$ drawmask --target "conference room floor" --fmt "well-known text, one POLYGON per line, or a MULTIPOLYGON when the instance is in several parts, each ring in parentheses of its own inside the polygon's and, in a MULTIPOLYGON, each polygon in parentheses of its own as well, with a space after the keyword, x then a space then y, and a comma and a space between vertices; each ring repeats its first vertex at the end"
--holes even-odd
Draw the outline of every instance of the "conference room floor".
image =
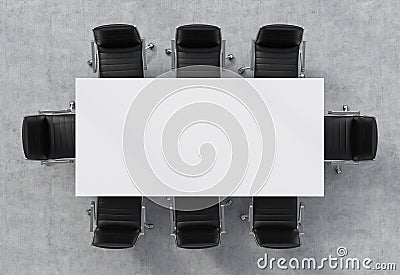
MULTIPOLYGON (((217 8, 214 12, 204 6, 194 17, 187 13, 179 19, 175 16, 160 20, 157 11, 164 10, 166 14, 173 14, 186 4, 178 1, 171 6, 165 1, 151 1, 140 4, 142 11, 134 16, 130 13, 140 5, 133 1, 118 1, 119 5, 81 2, 76 0, 53 5, 37 0, 30 4, 4 1, 0 5, 0 18, 8 18, 3 23, 5 32, 0 35, 1 114, 0 127, 0 274, 191 274, 264 274, 272 271, 258 269, 256 262, 266 251, 269 257, 301 258, 310 257, 321 258, 336 254, 338 246, 345 246, 351 257, 368 257, 384 262, 396 262, 400 257, 400 213, 399 208, 400 186, 400 125, 398 77, 400 70, 400 55, 397 29, 388 27, 400 24, 399 8, 392 8, 398 1, 358 1, 350 4, 334 1, 323 5, 316 1, 294 1, 288 5, 278 0, 243 4, 220 1, 205 1, 217 8), (236 54, 236 60, 227 67, 233 70, 249 62, 250 40, 260 25, 272 22, 290 22, 305 26, 307 45, 307 77, 325 77, 325 109, 340 109, 343 103, 367 115, 376 115, 379 129, 379 141, 376 161, 343 168, 343 173, 337 176, 333 167, 325 166, 325 198, 302 198, 305 204, 304 226, 306 234, 302 239, 302 247, 289 250, 267 250, 258 247, 249 232, 248 223, 240 220, 238 215, 247 211, 249 198, 232 198, 234 204, 226 210, 226 232, 219 247, 203 250, 188 250, 178 249, 169 233, 169 211, 146 200, 148 221, 155 224, 155 229, 147 230, 134 249, 111 251, 91 247, 92 236, 89 232, 89 219, 85 212, 92 198, 75 197, 74 165, 41 166, 37 163, 24 160, 21 142, 21 125, 24 114, 34 113, 39 109, 55 109, 67 107, 68 101, 74 98, 74 78, 79 77, 94 77, 85 63, 90 56, 91 27, 109 22, 130 22, 138 25, 144 36, 158 47, 149 57, 149 76, 154 77, 168 70, 170 61, 163 53, 174 33, 174 26, 193 21, 210 22, 221 26, 230 52, 236 54), (225 5, 233 5, 233 14, 217 12, 225 9, 225 5), (255 14, 242 19, 243 23, 235 24, 242 14, 255 14), (12 18, 7 14, 7 8, 13 10, 12 18), (95 14, 89 13, 94 7, 99 9, 95 14), (239 36, 242 43, 236 43, 239 36)), ((331 274, 332 270, 327 269, 321 273, 331 274)), ((306 269, 298 274, 310 274, 306 269)), ((338 275, 349 271, 337 271, 338 275)))

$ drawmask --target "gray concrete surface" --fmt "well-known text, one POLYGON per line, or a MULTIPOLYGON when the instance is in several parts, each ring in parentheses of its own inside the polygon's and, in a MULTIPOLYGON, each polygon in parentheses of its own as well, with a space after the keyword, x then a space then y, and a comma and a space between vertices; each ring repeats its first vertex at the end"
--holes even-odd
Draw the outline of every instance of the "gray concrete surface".
MULTIPOLYGON (((2 111, 0 117, 0 274, 280 274, 277 270, 258 270, 255 261, 267 251, 270 257, 324 257, 335 253, 337 246, 346 245, 350 256, 369 257, 381 262, 397 262, 400 269, 399 153, 400 141, 400 102, 398 77, 400 72, 400 45, 399 40, 400 14, 399 1, 320 1, 314 0, 292 1, 235 1, 214 0, 189 2, 160 0, 136 1, 119 0, 107 1, 63 1, 39 0, 19 1, 1 0, 0 5, 0 98, 2 111), (88 219, 85 213, 91 199, 74 197, 74 165, 46 167, 24 160, 21 143, 21 123, 24 114, 33 113, 40 109, 63 108, 74 96, 74 78, 79 77, 94 77, 85 63, 90 55, 91 28, 100 24, 122 22, 137 24, 142 36, 156 44, 156 50, 150 54, 148 76, 156 76, 168 70, 170 59, 163 52, 174 34, 175 26, 186 23, 203 22, 219 25, 227 42, 227 50, 237 57, 228 67, 234 69, 249 62, 249 42, 261 25, 278 22, 299 24, 306 28, 305 37, 308 42, 307 55, 307 77, 325 77, 325 109, 340 108, 344 102, 364 113, 378 116, 379 145, 377 161, 355 167, 346 167, 341 175, 336 175, 331 167, 325 168, 325 182, 326 194, 324 198, 303 198, 306 205, 305 227, 306 235, 300 248, 283 251, 258 249, 252 238, 247 234, 248 226, 238 219, 239 214, 247 209, 248 198, 234 198, 234 204, 227 212, 227 234, 223 236, 222 245, 215 249, 191 251, 177 249, 168 234, 168 211, 148 202, 148 219, 155 223, 156 228, 140 239, 135 249, 119 251, 107 251, 90 247, 91 236, 88 232, 88 219)), ((350 272, 325 270, 324 274, 347 274, 350 272)), ((396 274, 396 272, 359 272, 359 274, 396 274)), ((304 271, 300 274, 310 274, 314 272, 304 271)))

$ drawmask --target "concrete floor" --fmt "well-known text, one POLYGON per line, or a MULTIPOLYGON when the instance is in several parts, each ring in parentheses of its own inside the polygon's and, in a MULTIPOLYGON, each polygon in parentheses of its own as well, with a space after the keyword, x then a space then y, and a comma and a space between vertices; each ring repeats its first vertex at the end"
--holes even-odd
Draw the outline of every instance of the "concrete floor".
MULTIPOLYGON (((277 270, 259 270, 255 262, 267 252, 270 257, 323 257, 336 254, 337 246, 346 246, 351 257, 369 257, 380 262, 397 262, 400 257, 399 197, 400 193, 399 154, 400 142, 400 102, 398 77, 400 72, 400 14, 399 1, 318 1, 314 0, 294 1, 239 1, 210 0, 198 2, 154 0, 142 1, 115 0, 111 1, 61 1, 41 0, 19 1, 2 0, 0 4, 0 100, 2 109, 0 122, 0 274, 266 274, 280 274, 277 270), (163 53, 174 35, 175 27, 184 23, 203 22, 219 25, 227 42, 227 50, 237 57, 228 67, 233 70, 249 62, 250 39, 255 36, 260 25, 279 22, 299 24, 306 28, 305 37, 307 41, 307 77, 325 77, 325 109, 338 109, 345 103, 365 114, 375 115, 378 121, 379 137, 377 161, 354 167, 345 167, 342 175, 336 175, 332 167, 325 168, 325 198, 303 198, 306 206, 305 225, 306 235, 300 248, 282 251, 259 249, 248 232, 248 224, 239 220, 238 215, 247 210, 248 198, 234 198, 234 205, 227 210, 227 233, 223 237, 221 246, 210 250, 190 251, 177 249, 169 235, 169 212, 147 201, 148 218, 157 227, 139 240, 136 249, 117 251, 100 250, 90 246, 91 236, 88 232, 88 218, 85 213, 91 199, 74 197, 74 164, 46 167, 24 160, 21 142, 21 124, 23 116, 41 109, 64 108, 74 96, 74 78, 79 77, 94 77, 85 63, 90 56, 89 41, 92 37, 91 28, 101 24, 123 22, 136 24, 144 37, 156 44, 155 52, 150 53, 148 76, 153 77, 169 70, 169 58, 163 53)), ((333 274, 348 274, 350 271, 337 271, 333 274)), ((375 274, 397 274, 392 271, 375 274)), ((325 269, 324 273, 332 274, 331 270, 325 269)), ((311 274, 306 270, 300 274, 311 274)))

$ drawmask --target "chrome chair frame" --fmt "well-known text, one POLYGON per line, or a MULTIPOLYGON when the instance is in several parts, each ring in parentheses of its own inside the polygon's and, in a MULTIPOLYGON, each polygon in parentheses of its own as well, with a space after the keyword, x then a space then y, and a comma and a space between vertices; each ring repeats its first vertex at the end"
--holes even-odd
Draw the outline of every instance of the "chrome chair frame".
MULTIPOLYGON (((171 58, 171 68, 172 70, 177 68, 176 49, 176 41, 175 39, 171 39, 171 44, 170 48, 166 48, 165 50, 165 54, 170 56, 171 58)), ((226 63, 225 61, 226 59, 230 61, 231 61, 235 58, 233 54, 230 53, 230 54, 225 55, 226 49, 226 40, 222 39, 221 50, 220 56, 220 60, 221 68, 225 68, 226 67, 226 63)))
MULTIPOLYGON (((99 77, 98 66, 99 66, 98 57, 98 51, 97 46, 94 40, 91 40, 90 43, 91 53, 91 57, 92 58, 87 61, 88 66, 92 68, 92 73, 97 73, 97 77, 99 77)), ((156 46, 151 42, 146 45, 145 38, 143 38, 145 37, 141 38, 142 46, 142 53, 143 67, 144 77, 145 77, 147 69, 147 56, 146 54, 147 50, 151 50, 156 46)), ((135 27, 136 29, 136 25, 132 25, 135 27)))
MULTIPOLYGON (((298 197, 297 198, 297 212, 298 216, 297 223, 297 229, 299 232, 300 237, 305 235, 303 220, 304 218, 304 203, 300 201, 298 197)), ((249 205, 249 210, 248 214, 242 214, 241 213, 240 218, 244 222, 247 218, 250 225, 250 230, 249 234, 253 236, 257 244, 257 242, 256 237, 253 230, 253 222, 254 216, 253 212, 254 198, 253 196, 249 205)))
MULTIPOLYGON (((305 60, 306 46, 306 42, 304 39, 301 43, 299 51, 299 60, 298 77, 301 78, 305 78, 305 64, 306 66, 305 60)), ((252 39, 251 42, 251 54, 250 52, 251 58, 251 65, 249 66, 243 66, 238 69, 238 73, 241 75, 247 70, 251 70, 251 77, 254 77, 255 57, 255 39, 252 39)))
MULTIPOLYGON (((61 110, 38 110, 38 115, 64 115, 66 114, 75 115, 75 102, 70 100, 69 104, 69 108, 61 110)), ((58 159, 57 159, 40 160, 41 165, 44 165, 49 166, 55 164, 73 163, 75 162, 75 158, 60 158, 58 159)), ((33 161, 37 161, 35 160, 30 160, 33 161)))
MULTIPOLYGON (((175 244, 177 241, 176 231, 175 216, 175 198, 173 197, 168 197, 167 200, 170 201, 170 234, 175 240, 175 244)), ((221 200, 219 203, 220 226, 220 241, 219 245, 221 242, 221 238, 222 234, 226 233, 225 220, 225 207, 229 206, 233 203, 231 199, 228 199, 224 204, 221 200)))
MULTIPOLYGON (((97 228, 97 215, 96 217, 97 210, 97 206, 95 202, 96 201, 91 201, 90 206, 90 208, 86 210, 86 214, 88 215, 90 219, 89 226, 89 231, 90 233, 94 233, 95 229, 95 225, 97 228)), ((143 198, 142 196, 141 203, 141 219, 140 232, 138 238, 139 240, 139 237, 144 235, 145 229, 153 229, 154 225, 150 223, 146 223, 146 212, 145 207, 143 203, 143 198)), ((137 240, 133 246, 134 247, 135 247, 137 240)))
MULTIPOLYGON (((337 174, 343 173, 342 172, 341 164, 342 165, 359 165, 359 161, 349 160, 324 160, 324 162, 328 165, 335 165, 335 170, 337 174)), ((343 111, 329 111, 328 110, 327 115, 332 116, 358 116, 360 115, 360 111, 350 111, 350 109, 348 105, 343 105, 342 110, 343 111)), ((375 159, 371 160, 374 161, 375 159)))

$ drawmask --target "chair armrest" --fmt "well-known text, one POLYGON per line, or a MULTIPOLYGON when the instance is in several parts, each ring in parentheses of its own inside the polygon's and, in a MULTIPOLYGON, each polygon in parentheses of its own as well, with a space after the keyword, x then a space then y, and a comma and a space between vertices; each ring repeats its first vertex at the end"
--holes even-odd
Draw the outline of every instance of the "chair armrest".
POLYGON ((176 62, 175 58, 176 60, 175 45, 175 41, 173 38, 171 41, 171 47, 168 49, 165 50, 166 54, 171 56, 171 69, 175 69, 176 67, 175 62, 176 64, 176 62))
POLYGON ((229 200, 224 203, 220 203, 220 233, 226 233, 225 226, 225 207, 232 205, 233 201, 229 199, 229 200))
POLYGON ((87 64, 92 68, 92 72, 95 73, 97 72, 97 61, 96 48, 95 43, 93 40, 89 43, 91 43, 91 59, 87 61, 87 64))
POLYGON ((95 202, 93 201, 91 201, 90 207, 86 212, 88 216, 89 214, 90 220, 90 232, 93 232, 94 230, 94 222, 96 218, 95 217, 96 213, 95 212, 95 202))
POLYGON ((360 115, 360 111, 328 111, 328 114, 331 115, 360 115))
POLYGON ((175 67, 175 40, 173 39, 171 40, 171 44, 170 48, 166 48, 165 50, 165 54, 170 56, 171 58, 171 69, 175 69, 176 65, 175 67))
POLYGON ((175 219, 175 212, 174 197, 169 197, 165 198, 170 202, 169 208, 170 216, 170 235, 175 237, 176 236, 175 219))
POLYGON ((146 214, 145 207, 143 204, 141 207, 141 217, 140 230, 142 235, 144 232, 145 223, 146 219, 145 216, 146 214))
POLYGON ((74 101, 70 101, 69 103, 69 107, 68 109, 60 110, 40 110, 39 109, 38 114, 70 114, 75 112, 75 103, 74 101))
POLYGON ((251 41, 251 48, 250 55, 251 61, 250 70, 253 71, 254 71, 255 65, 255 46, 256 40, 254 37, 251 41))
POLYGON ((347 160, 337 160, 331 159, 333 160, 324 160, 325 163, 329 165, 338 165, 336 164, 345 165, 355 165, 355 166, 359 165, 359 161, 347 160))
POLYGON ((304 234, 304 227, 303 223, 304 213, 304 203, 302 202, 299 203, 298 214, 298 229, 300 234, 304 234))
POLYGON ((52 166, 50 165, 60 164, 64 164, 68 163, 70 164, 75 162, 75 158, 63 158, 61 159, 54 159, 42 160, 40 161, 41 165, 52 166))
POLYGON ((254 71, 255 57, 255 39, 252 39, 251 42, 251 50, 250 54, 251 64, 250 66, 243 66, 238 69, 238 73, 241 75, 247 70, 254 71))
POLYGON ((170 234, 171 236, 175 236, 176 232, 175 224, 175 220, 174 215, 175 215, 174 211, 172 204, 170 207, 170 234))
POLYGON ((343 105, 342 109, 344 110, 340 111, 328 111, 328 114, 333 115, 360 115, 360 111, 351 111, 349 110, 349 106, 347 105, 343 105))
POLYGON ((306 41, 302 41, 301 45, 300 58, 300 78, 305 78, 305 59, 306 45, 306 41))
POLYGON ((153 229, 154 227, 154 225, 149 223, 147 223, 146 216, 146 209, 144 205, 142 200, 141 210, 141 214, 140 231, 141 231, 140 234, 143 235, 144 235, 144 232, 145 228, 148 229, 153 229))
POLYGON ((143 65, 143 70, 147 70, 147 60, 146 51, 149 50, 151 50, 156 46, 152 43, 148 43, 146 46, 145 38, 143 38, 141 39, 142 43, 142 49, 143 65))
POLYGON ((221 67, 224 68, 226 64, 225 63, 225 59, 229 59, 227 60, 231 61, 235 58, 233 54, 229 54, 225 55, 226 53, 226 40, 224 39, 222 40, 221 53, 221 67))
POLYGON ((253 231, 253 217, 254 219, 253 214, 253 203, 252 201, 249 205, 249 219, 250 229, 250 233, 254 232, 253 231))

